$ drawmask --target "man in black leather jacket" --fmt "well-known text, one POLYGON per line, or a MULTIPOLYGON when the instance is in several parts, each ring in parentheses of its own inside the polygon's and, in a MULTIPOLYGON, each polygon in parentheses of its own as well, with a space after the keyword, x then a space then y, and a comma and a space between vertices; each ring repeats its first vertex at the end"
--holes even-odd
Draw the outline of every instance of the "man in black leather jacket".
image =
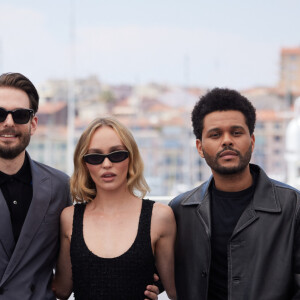
POLYGON ((277 300, 300 299, 300 240, 299 219, 300 195, 298 190, 269 178, 261 168, 249 163, 255 142, 254 131, 256 116, 255 109, 247 99, 234 90, 216 88, 204 95, 195 106, 192 113, 193 130, 196 136, 196 147, 201 157, 205 159, 212 172, 212 177, 202 185, 175 198, 170 204, 174 211, 177 223, 177 239, 175 249, 175 269, 177 296, 179 300, 226 300, 277 300))

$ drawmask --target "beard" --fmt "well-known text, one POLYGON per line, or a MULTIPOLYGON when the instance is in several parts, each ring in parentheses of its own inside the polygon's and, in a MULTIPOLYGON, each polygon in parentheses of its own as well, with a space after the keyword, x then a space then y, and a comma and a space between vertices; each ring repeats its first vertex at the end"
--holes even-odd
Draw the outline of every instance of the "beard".
MULTIPOLYGON (((14 146, 10 146, 9 144, 4 145, 0 145, 0 157, 6 159, 10 159, 10 160, 15 158, 21 153, 25 150, 29 143, 31 138, 31 129, 29 128, 28 132, 21 132, 17 133, 17 137, 19 138, 19 142, 18 144, 14 146)), ((3 130, 0 134, 11 134, 16 135, 16 131, 9 129, 11 130, 3 130)))
POLYGON ((240 173, 245 170, 246 167, 248 166, 251 159, 252 153, 252 145, 250 145, 249 148, 243 156, 239 151, 234 149, 230 147, 225 147, 224 149, 217 153, 216 157, 213 157, 209 155, 203 150, 203 154, 206 161, 206 162, 212 170, 219 174, 224 175, 231 175, 240 173), (234 151, 238 156, 239 157, 239 161, 238 165, 230 167, 223 166, 219 164, 218 160, 220 157, 221 153, 226 150, 234 151))

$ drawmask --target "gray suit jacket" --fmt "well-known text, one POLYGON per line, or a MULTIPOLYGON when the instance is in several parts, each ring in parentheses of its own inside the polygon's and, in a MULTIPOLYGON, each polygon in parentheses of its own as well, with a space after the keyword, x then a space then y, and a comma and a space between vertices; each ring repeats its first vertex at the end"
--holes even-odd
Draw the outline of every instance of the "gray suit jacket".
POLYGON ((56 299, 51 290, 51 281, 59 246, 59 223, 61 210, 71 204, 69 189, 69 179, 67 175, 62 172, 42 164, 34 161, 29 158, 32 172, 33 196, 18 242, 15 245, 11 224, 10 213, 5 200, 0 190, 0 299, 11 300, 39 300, 56 299))

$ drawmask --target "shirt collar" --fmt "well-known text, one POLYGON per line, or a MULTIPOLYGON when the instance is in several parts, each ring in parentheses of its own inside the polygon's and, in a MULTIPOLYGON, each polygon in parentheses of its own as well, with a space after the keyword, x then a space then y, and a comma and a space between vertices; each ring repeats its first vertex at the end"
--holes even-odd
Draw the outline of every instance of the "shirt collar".
POLYGON ((13 178, 23 183, 27 184, 31 184, 32 180, 30 164, 29 159, 27 153, 26 153, 24 162, 22 166, 19 171, 15 174, 11 175, 6 174, 0 171, 0 185, 1 185, 6 182, 10 179, 13 178))

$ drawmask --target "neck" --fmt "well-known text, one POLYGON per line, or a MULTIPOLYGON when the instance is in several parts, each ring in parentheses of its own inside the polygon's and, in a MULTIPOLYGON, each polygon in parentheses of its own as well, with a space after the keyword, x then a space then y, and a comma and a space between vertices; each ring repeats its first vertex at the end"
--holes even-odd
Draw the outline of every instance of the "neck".
POLYGON ((120 188, 117 190, 112 191, 110 190, 98 190, 97 188, 97 194, 93 201, 90 204, 91 207, 107 211, 111 211, 112 212, 122 209, 122 207, 128 207, 129 203, 133 201, 138 199, 138 198, 130 193, 127 188, 120 188))
POLYGON ((0 158, 0 171, 6 174, 11 175, 16 174, 21 168, 24 162, 25 158, 25 151, 23 151, 23 152, 13 159, 5 159, 1 157, 0 158))
POLYGON ((215 183, 216 188, 221 191, 228 192, 236 192, 241 191, 248 188, 252 185, 253 181, 252 175, 251 174, 249 164, 243 171, 235 174, 220 174, 213 171, 213 175, 215 183))

